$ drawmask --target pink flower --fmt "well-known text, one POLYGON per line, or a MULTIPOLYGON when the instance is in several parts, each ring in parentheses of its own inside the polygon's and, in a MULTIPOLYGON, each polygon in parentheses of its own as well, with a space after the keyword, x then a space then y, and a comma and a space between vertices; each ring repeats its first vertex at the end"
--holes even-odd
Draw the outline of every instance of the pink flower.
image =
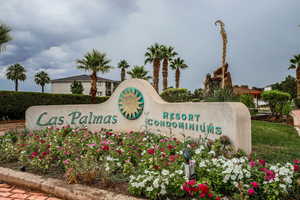
POLYGON ((92 144, 87 144, 87 146, 93 147, 97 145, 94 143, 92 144))
POLYGON ((69 164, 69 160, 65 160, 62 162, 66 165, 69 164))
POLYGON ((213 196, 212 192, 211 194, 210 192, 208 195, 209 198, 212 198, 213 196))
POLYGON ((266 162, 265 160, 259 160, 259 164, 262 164, 260 165, 265 166, 266 162))
POLYGON ((42 156, 46 156, 48 153, 49 152, 42 152, 42 156))
POLYGON ((260 185, 256 182, 252 182, 250 183, 253 187, 254 188, 258 188, 259 186, 260 185))
POLYGON ((249 163, 250 167, 254 168, 253 167, 257 164, 256 163, 255 161, 250 161, 249 163))
POLYGON ((199 196, 201 198, 203 198, 207 195, 205 193, 201 193, 199 196))
POLYGON ((248 195, 252 196, 253 195, 255 194, 255 190, 253 188, 249 188, 251 189, 248 189, 248 195))
POLYGON ((205 184, 199 184, 199 188, 203 193, 207 194, 209 191, 209 187, 205 184))
POLYGON ((155 149, 153 148, 149 148, 148 150, 147 148, 147 153, 151 155, 154 155, 155 151, 155 149))
POLYGON ((196 180, 194 179, 192 180, 187 181, 187 184, 190 185, 195 185, 196 184, 196 180))
POLYGON ((174 155, 170 155, 169 157, 169 161, 172 162, 174 162, 176 160, 176 156, 174 155))

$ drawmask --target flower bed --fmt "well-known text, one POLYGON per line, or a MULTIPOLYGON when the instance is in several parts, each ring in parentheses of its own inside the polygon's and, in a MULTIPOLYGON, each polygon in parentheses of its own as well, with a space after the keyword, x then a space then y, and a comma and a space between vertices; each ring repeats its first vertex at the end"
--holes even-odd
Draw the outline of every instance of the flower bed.
POLYGON ((41 131, 17 133, 10 132, 0 138, 0 161, 5 163, 18 161, 25 166, 34 168, 47 174, 49 170, 57 169, 64 172, 64 178, 69 183, 85 183, 90 184, 101 181, 102 184, 107 184, 124 182, 128 184, 128 190, 130 194, 155 199, 163 199, 167 198, 174 199, 220 199, 225 196, 237 199, 300 199, 300 161, 296 160, 292 163, 274 164, 269 164, 264 161, 246 157, 240 152, 234 153, 228 139, 224 137, 214 142, 201 138, 197 141, 188 140, 181 142, 171 137, 165 137, 148 133, 131 132, 127 133, 120 133, 104 130, 97 132, 90 132, 85 129, 73 129, 68 126, 61 129, 49 128, 41 131), (196 177, 188 181, 183 170, 185 161, 183 154, 184 149, 188 149, 195 164, 196 177))

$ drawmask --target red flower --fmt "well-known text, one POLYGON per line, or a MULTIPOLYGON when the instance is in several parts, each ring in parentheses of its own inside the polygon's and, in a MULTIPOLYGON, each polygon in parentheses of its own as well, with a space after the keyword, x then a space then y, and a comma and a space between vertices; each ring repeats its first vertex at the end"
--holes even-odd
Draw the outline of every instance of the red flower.
POLYGON ((294 162, 293 160, 294 164, 300 164, 300 160, 294 160, 294 162))
POLYGON ((151 148, 147 150, 148 153, 152 155, 154 155, 155 151, 155 149, 153 148, 151 148))
POLYGON ((194 179, 192 180, 187 181, 187 184, 190 185, 195 185, 196 184, 196 180, 194 179))
POLYGON ((47 141, 44 140, 40 140, 40 143, 43 144, 47 141))
POLYGON ((214 200, 221 200, 221 197, 216 197, 216 199, 214 200))
POLYGON ((166 151, 165 150, 165 148, 160 148, 159 150, 162 152, 166 151))
POLYGON ((253 195, 255 194, 255 190, 253 188, 249 188, 251 189, 248 189, 248 195, 252 196, 253 195))
POLYGON ((250 183, 253 187, 254 188, 258 188, 259 186, 260 185, 256 182, 252 182, 250 183))
POLYGON ((259 160, 259 164, 262 164, 260 165, 265 166, 266 162, 265 160, 259 160))
POLYGON ((174 162, 176 160, 176 156, 174 155, 170 155, 169 157, 169 161, 172 162, 174 162))
POLYGON ((209 190, 209 187, 205 184, 199 184, 199 188, 203 193, 207 194, 209 190))
POLYGON ((36 152, 32 152, 31 157, 34 158, 39 154, 36 152))
POLYGON ((212 192, 211 194, 210 192, 208 195, 209 198, 212 198, 213 196, 212 192))
POLYGON ((299 165, 293 165, 295 173, 296 172, 300 170, 299 165))
POLYGON ((199 196, 201 198, 203 198, 207 195, 205 193, 201 193, 199 196))
POLYGON ((109 146, 107 145, 103 145, 102 144, 101 149, 107 151, 109 150, 109 146))
POLYGON ((170 144, 168 144, 168 149, 171 150, 175 147, 170 144))
POLYGON ((49 152, 42 152, 42 156, 46 156, 48 153, 49 152))

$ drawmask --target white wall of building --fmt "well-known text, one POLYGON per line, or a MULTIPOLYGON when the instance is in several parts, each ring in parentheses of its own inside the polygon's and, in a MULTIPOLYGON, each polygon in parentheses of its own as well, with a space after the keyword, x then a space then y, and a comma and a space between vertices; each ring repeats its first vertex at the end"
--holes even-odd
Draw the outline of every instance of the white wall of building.
MULTIPOLYGON (((72 82, 53 82, 55 83, 51 83, 51 93, 66 94, 72 94, 71 91, 71 86, 72 82)), ((105 82, 97 82, 97 96, 106 96, 106 89, 105 82)), ((83 86, 84 89, 83 94, 88 95, 89 95, 91 84, 90 82, 81 82, 83 86)))

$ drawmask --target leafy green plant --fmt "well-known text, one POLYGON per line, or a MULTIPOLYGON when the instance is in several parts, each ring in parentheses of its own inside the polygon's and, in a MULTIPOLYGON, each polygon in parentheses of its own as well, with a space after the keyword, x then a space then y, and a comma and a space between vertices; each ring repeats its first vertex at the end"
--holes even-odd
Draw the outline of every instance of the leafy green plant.
POLYGON ((183 88, 169 88, 165 90, 159 95, 166 101, 169 102, 185 102, 190 101, 191 97, 191 95, 189 91, 187 89, 183 88))
POLYGON ((79 81, 75 81, 77 80, 73 81, 70 87, 71 87, 71 90, 72 94, 83 94, 84 89, 82 83, 79 81))
POLYGON ((272 90, 268 91, 264 91, 261 96, 264 101, 268 102, 272 115, 277 117, 281 117, 283 113, 283 108, 285 104, 289 101, 291 97, 289 93, 282 92, 277 90, 272 90))
MULTIPOLYGON (((25 119, 25 112, 29 107, 39 105, 55 105, 78 104, 91 104, 91 97, 87 95, 58 94, 43 93, 33 92, 22 92, 4 91, 0 91, 0 119, 25 119)), ((108 97, 97 97, 96 99, 97 103, 102 103, 108 99, 108 97)))

